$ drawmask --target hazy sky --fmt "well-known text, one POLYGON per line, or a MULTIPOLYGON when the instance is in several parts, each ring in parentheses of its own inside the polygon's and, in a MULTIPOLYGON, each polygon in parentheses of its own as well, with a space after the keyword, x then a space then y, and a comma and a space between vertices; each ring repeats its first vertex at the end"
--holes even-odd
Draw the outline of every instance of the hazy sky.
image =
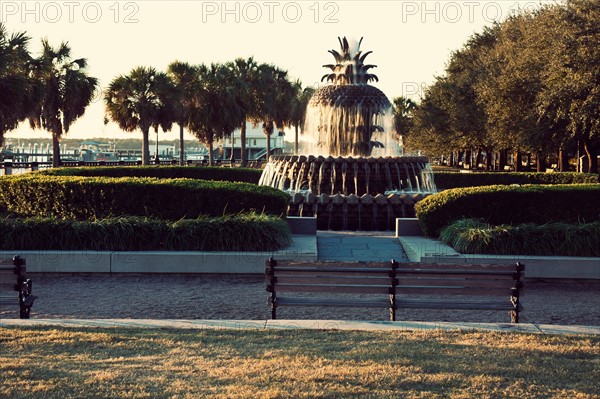
MULTIPOLYGON (((322 65, 334 62, 327 50, 339 48, 337 37, 363 38, 362 51, 374 51, 366 60, 379 66, 372 71, 381 79, 377 85, 390 99, 403 95, 417 100, 424 87, 432 82, 435 75, 442 74, 450 53, 461 47, 470 35, 520 9, 537 9, 541 1, 499 0, 493 1, 351 1, 202 1, 198 0, 176 1, 156 0, 118 1, 62 1, 0 0, 0 19, 10 32, 25 31, 32 37, 30 50, 35 57, 39 54, 41 38, 46 37, 54 46, 68 40, 75 58, 86 57, 89 63, 89 73, 99 79, 102 89, 116 76, 129 73, 135 66, 152 66, 163 71, 174 59, 194 63, 226 62, 239 57, 254 56, 257 61, 271 63, 288 70, 291 77, 300 79, 304 85, 316 86, 327 71, 322 65)), ((104 111, 100 93, 83 116, 75 123, 66 137, 79 138, 106 137, 141 137, 140 133, 124 133, 115 124, 103 125, 104 111)), ((8 137, 50 137, 46 131, 31 131, 26 123, 16 131, 9 133, 8 137)), ((176 131, 162 136, 169 139, 177 137, 176 131)))

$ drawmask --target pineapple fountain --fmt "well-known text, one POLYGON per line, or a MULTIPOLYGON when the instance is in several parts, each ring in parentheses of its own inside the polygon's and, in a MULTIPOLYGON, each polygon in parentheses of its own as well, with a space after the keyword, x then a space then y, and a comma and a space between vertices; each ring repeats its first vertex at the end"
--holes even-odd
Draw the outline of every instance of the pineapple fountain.
POLYGON ((328 50, 335 58, 336 64, 323 65, 332 71, 322 77, 330 83, 316 91, 308 104, 304 132, 308 136, 303 151, 304 155, 286 155, 272 156, 261 177, 259 184, 274 187, 287 192, 291 195, 287 216, 316 216, 318 229, 339 230, 393 230, 396 218, 414 217, 414 204, 426 196, 436 192, 431 168, 426 157, 413 157, 397 156, 399 147, 393 133, 391 104, 385 94, 369 83, 379 79, 368 71, 376 65, 364 64, 365 59, 371 52, 362 53, 360 46, 362 39, 355 45, 351 45, 346 38, 338 38, 342 52, 328 50))

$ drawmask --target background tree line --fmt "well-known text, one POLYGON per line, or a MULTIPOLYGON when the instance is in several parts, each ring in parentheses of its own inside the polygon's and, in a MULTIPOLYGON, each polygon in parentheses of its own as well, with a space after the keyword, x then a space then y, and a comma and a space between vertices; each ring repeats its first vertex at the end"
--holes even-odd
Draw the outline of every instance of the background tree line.
MULTIPOLYGON (((235 129, 241 128, 241 163, 246 163, 246 121, 261 125, 268 138, 276 129, 282 131, 287 126, 295 126, 297 144, 298 130, 304 122, 304 112, 313 90, 302 86, 301 81, 291 81, 286 71, 270 64, 259 63, 251 57, 221 64, 193 65, 178 61, 171 63, 165 73, 145 65, 135 68, 127 74, 116 76, 102 93, 106 112, 105 123, 112 121, 125 131, 141 131, 143 140, 142 164, 150 164, 149 143, 149 132, 169 131, 175 123, 180 129, 180 161, 183 165, 184 144, 183 133, 184 127, 210 149, 209 153, 212 161, 214 141, 232 134, 235 129)), ((28 120, 32 128, 41 128, 51 132, 53 144, 53 167, 60 164, 60 140, 75 120, 82 116, 100 88, 97 79, 88 75, 86 58, 72 58, 70 46, 65 42, 54 48, 44 38, 40 57, 32 57, 28 49, 30 38, 23 32, 10 34, 0 23, 0 129, 0 146, 2 146, 5 132, 15 129, 21 122, 28 120)))
POLYGON ((586 156, 583 171, 598 172, 597 158, 600 150, 600 1, 569 0, 564 3, 545 6, 534 12, 523 12, 473 35, 462 48, 451 55, 443 76, 436 77, 435 82, 427 88, 419 104, 404 98, 394 100, 396 129, 403 135, 405 145, 412 150, 420 150, 431 156, 443 157, 453 166, 459 161, 475 166, 482 164, 488 169, 504 169, 510 156, 517 160, 513 166, 518 171, 522 166, 520 161, 523 154, 534 157, 539 171, 544 171, 548 160, 556 160, 559 170, 567 171, 569 158, 579 153, 586 156))

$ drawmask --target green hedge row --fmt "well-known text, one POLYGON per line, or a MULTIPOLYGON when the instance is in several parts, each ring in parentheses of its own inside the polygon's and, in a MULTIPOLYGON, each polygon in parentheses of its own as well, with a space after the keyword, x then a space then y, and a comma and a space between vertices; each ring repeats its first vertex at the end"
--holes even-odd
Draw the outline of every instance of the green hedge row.
POLYGON ((286 221, 272 216, 255 214, 247 214, 214 218, 209 217, 187 220, 170 221, 141 217, 110 218, 93 221, 78 221, 50 218, 0 219, 0 250, 96 250, 119 251, 157 250, 198 251, 272 251, 284 248, 291 243, 291 233, 286 221))
POLYGON ((486 172, 464 173, 456 172, 436 171, 434 174, 435 183, 438 189, 442 190, 456 188, 496 185, 527 184, 593 184, 600 182, 598 174, 566 172, 567 173, 539 173, 517 172, 486 172))
POLYGON ((550 223, 541 225, 535 224, 528 224, 491 226, 478 219, 461 219, 442 229, 440 236, 441 241, 451 246, 459 252, 469 254, 523 255, 538 256, 579 256, 596 257, 600 256, 600 221, 583 224, 550 223))
POLYGON ((203 166, 133 166, 131 167, 85 167, 55 168, 34 172, 37 174, 56 176, 111 177, 144 177, 167 178, 185 178, 215 181, 220 181, 243 182, 257 184, 263 171, 262 170, 245 168, 205 167, 203 166))
POLYGON ((254 211, 281 216, 286 214, 288 195, 273 188, 244 183, 223 182, 183 179, 123 178, 48 176, 27 174, 29 175, 0 177, 0 206, 15 214, 23 216, 51 216, 68 219, 98 219, 123 215, 140 216, 152 216, 157 218, 174 220, 188 218, 195 218, 201 215, 219 216, 254 211))
POLYGON ((488 223, 495 225, 506 224, 562 222, 576 223, 591 222, 600 220, 600 184, 593 185, 540 185, 516 186, 494 186, 476 187, 447 190, 427 197, 416 204, 415 209, 419 222, 424 233, 429 236, 438 236, 442 228, 457 220, 464 218, 474 218, 483 219, 488 223))

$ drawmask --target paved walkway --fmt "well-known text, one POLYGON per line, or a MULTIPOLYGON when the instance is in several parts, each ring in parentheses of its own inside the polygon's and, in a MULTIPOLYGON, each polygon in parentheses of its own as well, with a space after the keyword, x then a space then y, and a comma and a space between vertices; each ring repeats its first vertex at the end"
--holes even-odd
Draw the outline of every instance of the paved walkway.
POLYGON ((514 324, 504 323, 464 323, 452 322, 372 321, 318 320, 175 320, 137 319, 31 319, 27 320, 11 319, 2 319, 0 323, 0 327, 21 326, 48 326, 109 328, 113 327, 130 328, 171 328, 212 330, 233 329, 285 329, 289 330, 300 329, 362 331, 395 331, 428 330, 459 331, 463 332, 482 331, 545 334, 555 334, 600 335, 600 327, 588 326, 572 326, 546 325, 527 323, 514 324))
POLYGON ((399 241, 392 232, 331 232, 319 231, 317 234, 317 248, 319 261, 389 261, 393 258, 399 262, 407 262, 409 261, 399 241))

